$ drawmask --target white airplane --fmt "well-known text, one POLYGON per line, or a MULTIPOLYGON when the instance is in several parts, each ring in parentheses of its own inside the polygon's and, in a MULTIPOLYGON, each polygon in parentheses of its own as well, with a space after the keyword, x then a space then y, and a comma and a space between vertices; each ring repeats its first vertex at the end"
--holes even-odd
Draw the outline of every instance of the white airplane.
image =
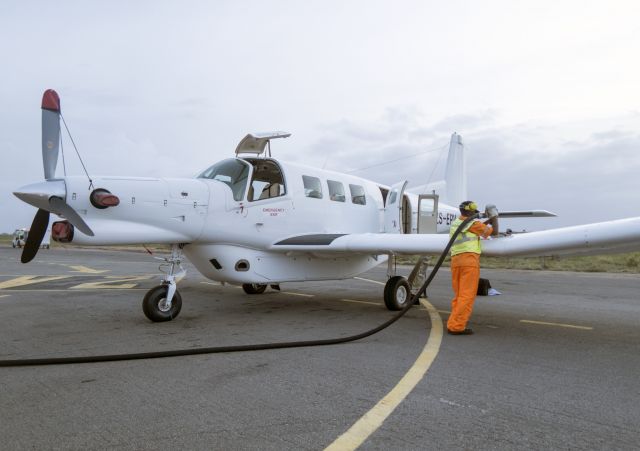
MULTIPOLYGON (((405 191, 407 181, 388 186, 352 175, 284 162, 271 157, 271 140, 291 136, 283 132, 249 134, 238 143, 234 157, 220 161, 193 178, 152 178, 113 176, 76 176, 56 177, 60 131, 60 100, 55 90, 46 90, 43 96, 42 154, 46 181, 25 186, 13 192, 18 198, 38 208, 22 257, 23 264, 34 259, 52 212, 66 220, 54 222, 52 236, 58 242, 85 245, 113 245, 163 243, 172 245, 171 256, 165 259, 169 267, 160 284, 148 291, 143 300, 143 312, 151 321, 165 321, 178 317, 183 301, 176 287, 176 278, 184 273, 180 265, 184 254, 206 278, 224 283, 241 284, 248 294, 261 294, 270 285, 278 290, 280 283, 353 278, 389 259, 389 278, 384 291, 385 305, 392 310, 402 309, 410 297, 411 288, 405 278, 395 274, 392 257, 398 254, 440 254, 447 244, 449 227, 459 212, 456 206, 467 198, 464 149, 461 137, 454 133, 451 138, 445 178, 430 195, 421 195, 405 191)), ((614 252, 640 249, 640 217, 522 234, 501 235, 482 243, 485 256, 524 256, 614 252)), ((524 212, 501 212, 500 217, 553 216, 550 212, 535 210, 524 212)))

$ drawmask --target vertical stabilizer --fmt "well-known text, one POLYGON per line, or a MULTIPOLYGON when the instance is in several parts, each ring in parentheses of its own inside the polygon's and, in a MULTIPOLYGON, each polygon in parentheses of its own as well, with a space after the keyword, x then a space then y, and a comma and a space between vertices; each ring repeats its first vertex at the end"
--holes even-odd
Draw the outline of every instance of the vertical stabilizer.
POLYGON ((461 136, 454 132, 451 136, 449 151, 446 166, 445 178, 446 186, 446 202, 450 205, 456 206, 467 199, 466 157, 465 157, 463 141, 461 136))

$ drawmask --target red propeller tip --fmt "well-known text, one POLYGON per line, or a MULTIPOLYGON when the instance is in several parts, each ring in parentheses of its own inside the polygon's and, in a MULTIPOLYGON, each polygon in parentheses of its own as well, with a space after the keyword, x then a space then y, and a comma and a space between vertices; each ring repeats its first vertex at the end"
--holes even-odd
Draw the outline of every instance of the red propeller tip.
POLYGON ((49 89, 44 92, 42 100, 42 104, 41 108, 52 111, 60 111, 60 99, 56 91, 52 89, 49 89))

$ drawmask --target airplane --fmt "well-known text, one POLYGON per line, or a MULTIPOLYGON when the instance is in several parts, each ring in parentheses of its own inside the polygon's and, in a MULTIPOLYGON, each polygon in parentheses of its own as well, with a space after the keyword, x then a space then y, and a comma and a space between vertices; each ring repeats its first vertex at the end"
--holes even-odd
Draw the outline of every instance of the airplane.
MULTIPOLYGON (((56 176, 60 134, 60 98, 53 89, 45 90, 42 101, 42 152, 45 181, 23 186, 13 193, 21 200, 38 208, 21 259, 24 264, 34 259, 52 213, 65 219, 52 223, 52 237, 56 242, 83 245, 119 245, 159 243, 171 245, 171 253, 165 260, 167 269, 160 284, 147 292, 142 303, 143 311, 149 320, 156 322, 176 319, 182 306, 182 298, 175 283, 184 273, 181 263, 185 257, 206 277, 217 282, 241 285, 247 294, 262 294, 268 286, 279 289, 281 283, 352 278, 388 261, 388 277, 383 298, 388 310, 401 310, 409 300, 412 288, 406 278, 395 273, 394 259, 399 254, 437 255, 446 248, 451 223, 459 213, 457 205, 467 199, 465 154, 462 138, 455 132, 451 137, 444 182, 419 188, 423 191, 433 188, 430 194, 409 193, 406 180, 389 186, 349 174, 290 163, 271 157, 271 141, 290 137, 287 132, 249 133, 238 143, 234 156, 216 163, 192 178, 162 178, 115 176, 56 176)), ((483 254, 491 256, 535 256, 624 252, 640 249, 640 217, 519 234, 500 234, 482 242, 483 254)), ((543 217, 554 215, 544 210, 499 212, 499 217, 543 217)))

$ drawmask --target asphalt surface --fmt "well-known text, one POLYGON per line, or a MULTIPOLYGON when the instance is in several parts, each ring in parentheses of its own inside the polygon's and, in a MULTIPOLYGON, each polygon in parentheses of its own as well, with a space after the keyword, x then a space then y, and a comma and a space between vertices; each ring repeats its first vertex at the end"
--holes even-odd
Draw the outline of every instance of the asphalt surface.
MULTIPOLYGON (((379 334, 357 342, 334 346, 78 365, 0 368, 0 449, 324 449, 387 394, 409 370, 427 342, 431 327, 426 309, 415 307, 404 318, 379 334)), ((589 274, 522 271, 482 270, 502 296, 478 297, 472 321, 474 336, 445 336, 434 363, 412 392, 360 448, 364 449, 638 449, 640 437, 640 280, 637 275, 589 274)), ((285 284, 281 291, 249 296, 237 287, 211 284, 192 268, 179 286, 184 303, 180 316, 172 322, 150 324, 141 311, 142 296, 158 282, 157 262, 144 253, 73 249, 42 250, 30 265, 19 264, 19 250, 0 247, 0 359, 106 354, 340 337, 370 329, 392 316, 381 303, 382 286, 368 280, 385 282, 386 264, 361 276, 365 279, 285 284)), ((448 270, 441 271, 429 291, 429 300, 446 320, 451 294, 448 270)))

